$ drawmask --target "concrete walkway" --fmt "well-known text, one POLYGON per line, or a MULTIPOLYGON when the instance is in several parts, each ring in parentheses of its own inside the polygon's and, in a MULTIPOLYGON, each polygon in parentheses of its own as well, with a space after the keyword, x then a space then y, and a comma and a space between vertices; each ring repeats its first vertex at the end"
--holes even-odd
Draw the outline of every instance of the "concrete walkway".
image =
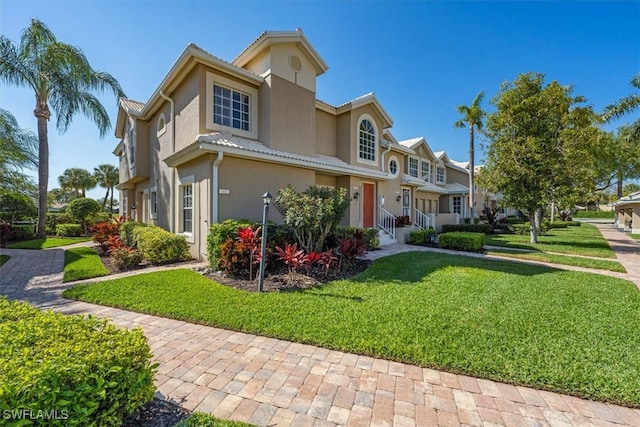
MULTIPOLYGON (((604 426, 621 425, 640 426, 640 410, 590 401, 568 396, 433 370, 425 368, 275 339, 199 325, 80 302, 65 300, 59 294, 70 285, 61 283, 64 258, 64 249, 40 251, 0 249, 0 253, 12 256, 0 269, 0 293, 12 299, 20 299, 42 308, 50 308, 69 314, 92 314, 111 319, 118 325, 125 327, 141 327, 148 338, 156 361, 160 363, 156 384, 160 396, 181 403, 186 409, 210 412, 219 417, 246 421, 257 425, 300 426, 435 426, 471 425, 476 426, 604 426)), ((601 229, 606 238, 610 239, 620 261, 632 267, 640 264, 640 246, 615 230, 601 229)), ((416 249, 405 244, 374 252, 375 256, 416 249)))

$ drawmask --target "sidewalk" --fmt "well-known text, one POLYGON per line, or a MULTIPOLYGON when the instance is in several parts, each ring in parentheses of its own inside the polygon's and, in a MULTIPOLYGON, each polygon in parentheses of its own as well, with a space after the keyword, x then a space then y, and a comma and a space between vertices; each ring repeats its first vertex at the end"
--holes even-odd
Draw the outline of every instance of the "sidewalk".
MULTIPOLYGON (((0 250, 12 257, 0 270, 0 292, 12 299, 20 299, 42 308, 51 308, 69 314, 91 314, 111 319, 121 327, 141 327, 148 338, 156 362, 161 363, 155 383, 162 397, 176 401, 188 409, 209 412, 219 417, 245 421, 258 425, 299 426, 435 426, 471 425, 476 426, 604 426, 621 425, 640 426, 640 410, 585 400, 573 397, 428 369, 420 367, 275 339, 199 325, 80 302, 63 299, 60 292, 71 285, 61 283, 64 254, 62 248, 44 251, 0 250)), ((626 258, 624 262, 640 264, 640 252, 628 242, 613 231, 607 235, 626 258)), ((377 257, 393 252, 416 249, 411 245, 393 245, 371 254, 377 257)))

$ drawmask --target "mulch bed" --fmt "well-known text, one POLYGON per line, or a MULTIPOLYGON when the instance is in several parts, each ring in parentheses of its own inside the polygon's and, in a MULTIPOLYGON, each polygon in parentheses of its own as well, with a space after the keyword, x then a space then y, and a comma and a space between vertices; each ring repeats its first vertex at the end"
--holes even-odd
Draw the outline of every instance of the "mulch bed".
POLYGON ((190 416, 190 412, 176 404, 155 398, 146 404, 135 410, 133 414, 123 420, 122 427, 171 427, 190 416))

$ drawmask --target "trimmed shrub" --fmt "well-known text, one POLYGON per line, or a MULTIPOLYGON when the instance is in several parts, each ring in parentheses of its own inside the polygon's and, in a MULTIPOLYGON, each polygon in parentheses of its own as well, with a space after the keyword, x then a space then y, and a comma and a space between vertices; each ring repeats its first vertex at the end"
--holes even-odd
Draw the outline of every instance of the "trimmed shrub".
POLYGON ((375 228, 365 228, 342 226, 337 226, 327 240, 327 248, 338 247, 340 240, 361 236, 364 241, 367 250, 378 248, 380 245, 379 234, 379 230, 375 228))
POLYGON ((63 237, 77 237, 83 235, 83 227, 79 224, 58 224, 56 227, 56 235, 63 237))
POLYGON ((108 241, 110 237, 120 235, 120 223, 116 221, 111 220, 111 221, 100 222, 93 225, 92 229, 93 237, 93 241, 101 245, 108 241))
POLYGON ((614 219, 616 214, 612 211, 577 211, 573 214, 573 218, 581 218, 602 219, 614 219))
POLYGON ((114 264, 119 270, 128 270, 137 267, 143 260, 143 254, 138 250, 133 248, 127 247, 123 247, 112 250, 109 255, 112 257, 114 264))
MULTIPOLYGON (((226 220, 221 223, 211 224, 207 238, 207 245, 208 259, 210 267, 214 269, 218 269, 221 268, 220 263, 222 245, 229 239, 235 239, 238 228, 252 224, 247 220, 226 220)), ((271 239, 271 224, 268 229, 269 239, 271 239)))
POLYGON ((442 226, 442 233, 457 232, 467 232, 476 233, 493 234, 493 227, 488 224, 446 224, 442 226))
POLYGON ((219 268, 226 273, 237 277, 246 275, 248 278, 249 256, 249 252, 245 243, 229 237, 220 248, 219 268))
POLYGON ((567 221, 567 226, 571 227, 574 226, 581 226, 582 223, 579 221, 567 221))
POLYGON ((141 222, 135 221, 126 221, 120 225, 120 236, 126 245, 132 247, 137 247, 137 243, 133 234, 133 230, 138 227, 147 227, 147 224, 141 222))
POLYGON ((438 235, 437 234, 436 230, 432 229, 424 229, 420 230, 409 232, 409 243, 416 245, 426 245, 432 242, 432 236, 438 235))
POLYGON ((72 200, 67 207, 67 212, 74 218, 83 225, 84 230, 88 234, 89 219, 100 212, 102 209, 101 205, 95 200, 88 198, 82 197, 72 200))
POLYGON ((13 241, 29 240, 35 238, 35 230, 33 225, 13 225, 11 228, 11 233, 9 239, 13 241))
POLYGON ((30 410, 34 415, 40 411, 56 411, 57 420, 45 417, 32 419, 30 423, 21 423, 16 417, 17 425, 57 426, 120 425, 123 418, 153 398, 156 366, 151 364, 152 355, 145 336, 140 329, 132 330, 121 329, 106 321, 92 317, 86 318, 39 310, 24 303, 12 302, 0 297, 0 371, 3 379, 0 383, 0 413, 11 415, 12 410, 30 410))
POLYGON ((515 217, 509 216, 511 217, 507 217, 505 221, 508 224, 524 224, 525 220, 519 217, 515 217))
POLYGON ((145 227, 137 227, 133 229, 133 240, 137 243, 137 247, 148 261, 153 264, 158 264, 183 261, 190 259, 188 245, 185 236, 176 235, 154 225, 150 225, 145 227))
POLYGON ((48 213, 46 217, 46 226, 45 231, 47 235, 56 235, 56 226, 59 224, 68 224, 77 223, 77 221, 70 215, 66 213, 48 213))
MULTIPOLYGON (((508 229, 511 233, 520 235, 524 235, 529 234, 531 230, 530 227, 529 223, 525 223, 527 224, 517 224, 509 225, 508 229)), ((544 234, 547 230, 547 224, 542 222, 541 227, 540 234, 544 234)))
POLYGON ((482 252, 485 242, 485 235, 482 233, 459 232, 440 233, 439 240, 439 248, 473 252, 482 252))

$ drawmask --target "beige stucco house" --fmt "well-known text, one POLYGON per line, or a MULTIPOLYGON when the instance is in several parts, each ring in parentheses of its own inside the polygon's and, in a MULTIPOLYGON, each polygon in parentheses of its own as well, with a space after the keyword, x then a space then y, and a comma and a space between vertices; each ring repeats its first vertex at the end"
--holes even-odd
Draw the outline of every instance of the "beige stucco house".
POLYGON ((640 234, 640 191, 621 198, 612 204, 612 207, 615 213, 615 225, 621 230, 630 232, 633 234, 640 234))
MULTIPOLYGON (((264 32, 231 62, 217 58, 193 44, 187 46, 164 79, 146 103, 120 99, 115 134, 120 141, 113 153, 120 158, 121 211, 131 217, 186 236, 194 256, 201 257, 206 254, 206 239, 210 225, 230 218, 260 220, 262 213, 262 194, 268 190, 273 194, 290 184, 301 192, 314 184, 347 189, 351 202, 343 223, 352 226, 381 228, 381 241, 395 241, 394 217, 408 216, 413 224, 426 227, 458 222, 466 214, 468 177, 466 169, 451 161, 444 152, 433 153, 424 137, 398 142, 391 132, 393 120, 373 93, 333 106, 316 98, 316 79, 329 68, 300 30, 288 32, 264 32)), ((272 208, 269 219, 280 220, 278 213, 272 208)))

